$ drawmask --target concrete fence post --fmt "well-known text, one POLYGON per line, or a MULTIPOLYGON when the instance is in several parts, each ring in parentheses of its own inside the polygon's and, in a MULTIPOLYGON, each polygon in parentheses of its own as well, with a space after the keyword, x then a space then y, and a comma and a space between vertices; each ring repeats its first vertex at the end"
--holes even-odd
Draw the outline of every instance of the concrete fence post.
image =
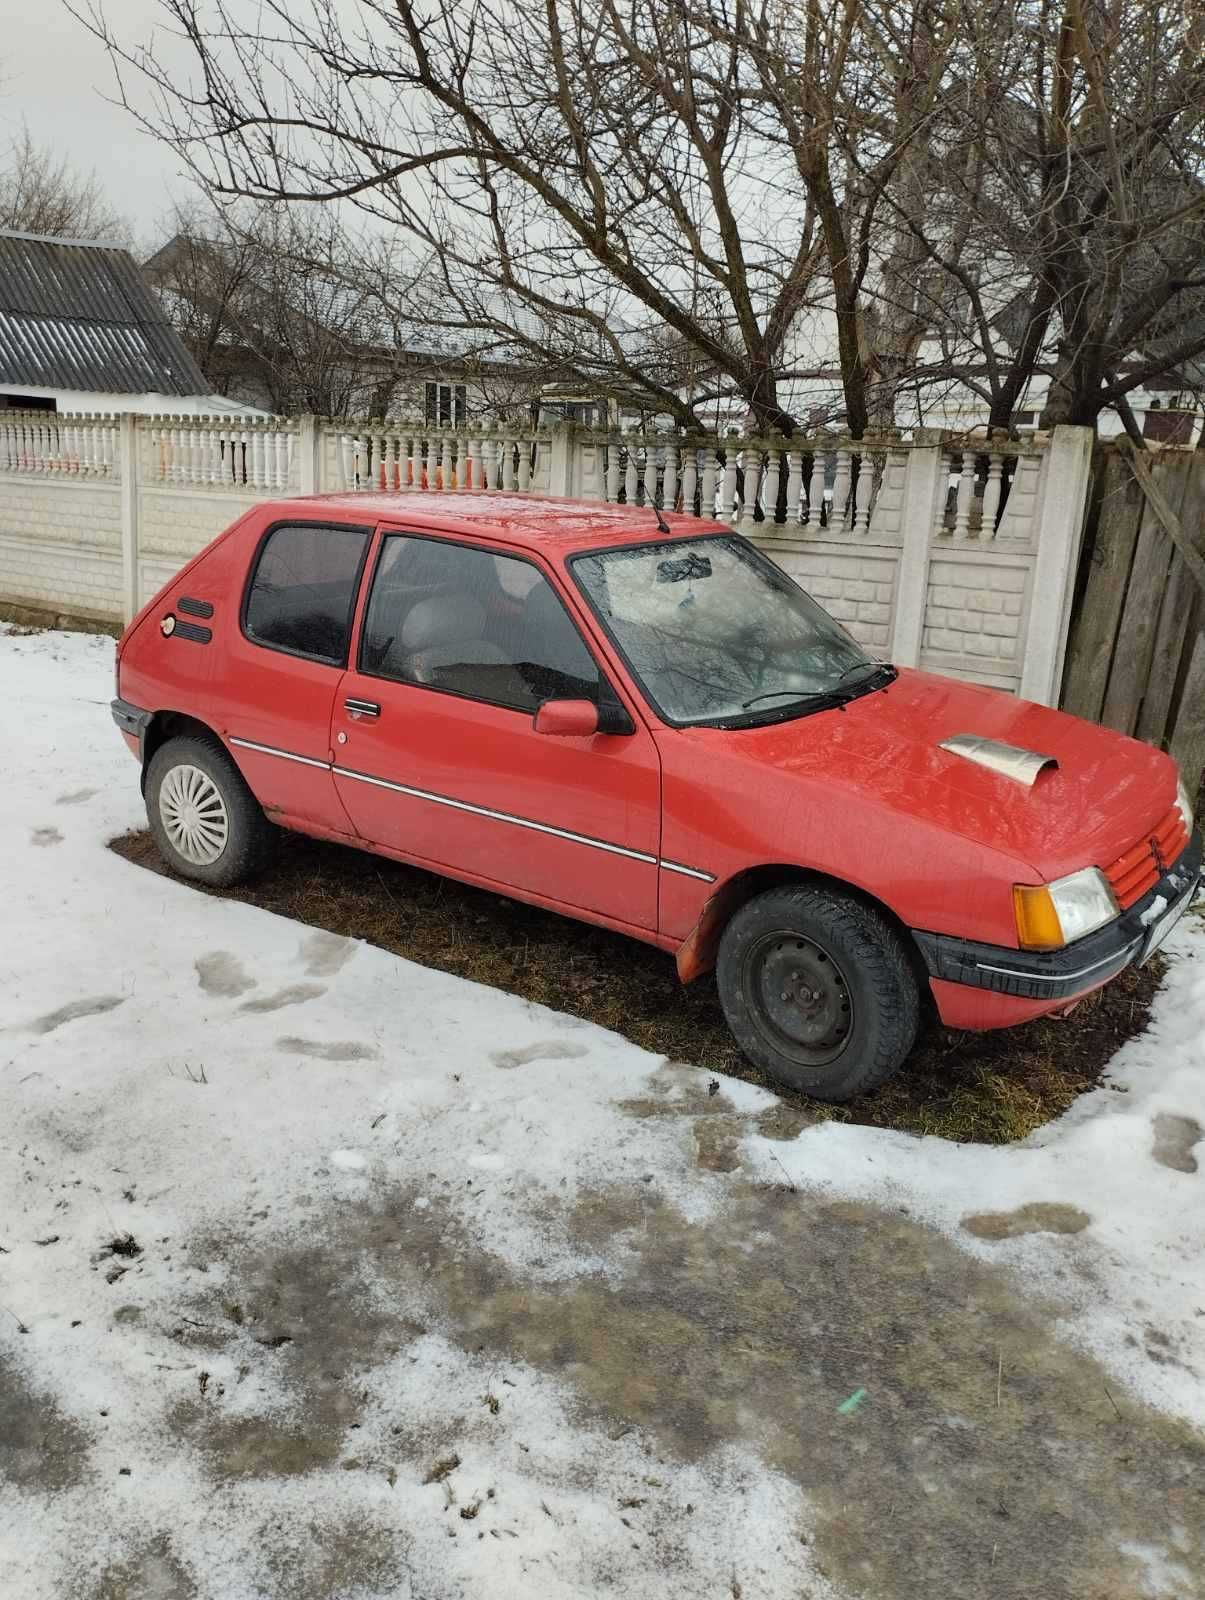
POLYGON ((940 495, 944 486, 946 472, 939 436, 932 430, 917 430, 913 447, 908 451, 901 512, 902 543, 897 580, 890 657, 895 664, 912 668, 919 665, 927 597, 930 550, 940 495))
POLYGON ((550 495, 574 498, 577 492, 578 464, 577 460, 578 446, 576 424, 567 421, 555 424, 551 431, 550 473, 548 491, 550 495))
POLYGON ((299 494, 312 495, 323 492, 322 476, 323 462, 322 436, 316 415, 307 413, 299 418, 298 448, 299 452, 299 494))
POLYGON ((138 417, 133 412, 125 412, 119 416, 118 445, 120 481, 120 511, 123 620, 128 624, 140 608, 139 556, 140 464, 138 417))
POLYGON ((1023 697, 1048 706, 1058 705, 1077 565, 1089 494, 1094 433, 1092 429, 1068 425, 1055 426, 1043 463, 1043 483, 1036 531, 1037 543, 1020 691, 1023 697))

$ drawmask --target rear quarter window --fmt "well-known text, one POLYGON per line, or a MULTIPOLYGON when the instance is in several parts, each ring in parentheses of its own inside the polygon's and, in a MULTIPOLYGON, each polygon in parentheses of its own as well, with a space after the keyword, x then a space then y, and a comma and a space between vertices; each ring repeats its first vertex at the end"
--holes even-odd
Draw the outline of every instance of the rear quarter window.
POLYGON ((261 545, 248 587, 244 611, 244 632, 256 643, 333 665, 345 666, 358 579, 369 537, 369 530, 314 524, 276 526, 261 545))

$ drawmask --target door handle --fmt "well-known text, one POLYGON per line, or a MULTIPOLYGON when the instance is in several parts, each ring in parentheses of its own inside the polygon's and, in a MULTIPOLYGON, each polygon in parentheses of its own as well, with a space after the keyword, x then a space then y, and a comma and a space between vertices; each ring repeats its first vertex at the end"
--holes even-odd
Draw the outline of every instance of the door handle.
POLYGON ((347 698, 344 703, 347 712, 357 718, 376 718, 380 716, 381 708, 378 703, 354 698, 347 698))

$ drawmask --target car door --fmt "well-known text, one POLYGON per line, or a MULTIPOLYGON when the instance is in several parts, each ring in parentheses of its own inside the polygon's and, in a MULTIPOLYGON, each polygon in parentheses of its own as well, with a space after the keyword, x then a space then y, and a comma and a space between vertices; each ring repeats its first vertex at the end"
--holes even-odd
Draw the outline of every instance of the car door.
POLYGON ((215 653, 215 678, 209 689, 219 726, 254 794, 269 813, 332 832, 351 833, 330 774, 330 722, 338 684, 347 664, 353 615, 360 575, 372 535, 372 528, 291 519, 268 526, 256 542, 238 618, 223 619, 222 649, 215 653))
POLYGON ((609 703, 614 692, 545 571, 512 549, 385 530, 381 538, 360 626, 357 659, 338 687, 332 726, 335 788, 362 838, 432 866, 639 930, 655 930, 660 813, 659 760, 654 742, 640 718, 618 713, 632 731, 563 738, 535 732, 532 717, 544 700, 570 698, 609 703))

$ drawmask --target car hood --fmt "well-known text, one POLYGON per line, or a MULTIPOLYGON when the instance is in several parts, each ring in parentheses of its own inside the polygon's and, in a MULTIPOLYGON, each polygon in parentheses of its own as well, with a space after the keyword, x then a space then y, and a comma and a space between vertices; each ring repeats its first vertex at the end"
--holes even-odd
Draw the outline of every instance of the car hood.
POLYGON ((924 672, 903 670, 886 689, 861 695, 843 707, 763 728, 731 731, 728 737, 743 744, 745 756, 787 774, 812 777, 878 802, 901 816, 917 817, 1023 860, 1049 878, 1092 864, 1108 866, 1164 817, 1175 800, 1176 768, 1168 756, 1140 742, 1082 720, 999 691, 924 672), (943 741, 960 735, 989 739, 1054 758, 1029 785, 941 747, 943 741))

